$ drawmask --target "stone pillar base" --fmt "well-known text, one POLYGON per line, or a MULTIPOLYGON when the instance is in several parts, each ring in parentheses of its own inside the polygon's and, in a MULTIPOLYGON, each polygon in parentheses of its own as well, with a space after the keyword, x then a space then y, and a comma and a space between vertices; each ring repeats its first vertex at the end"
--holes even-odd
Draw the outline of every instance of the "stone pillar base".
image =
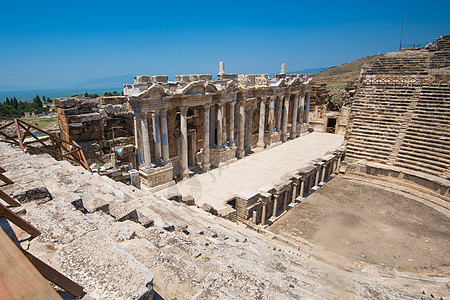
POLYGON ((211 164, 209 163, 205 163, 207 164, 202 164, 202 169, 205 171, 209 171, 211 167, 211 164))
POLYGON ((298 125, 298 129, 297 132, 298 136, 303 136, 307 134, 309 134, 309 129, 308 131, 309 125, 308 123, 302 123, 298 125))
POLYGON ((236 152, 236 157, 239 159, 243 158, 245 155, 245 150, 243 149, 237 149, 236 152))
POLYGON ((272 132, 274 133, 268 134, 265 137, 265 143, 267 148, 271 148, 277 145, 281 144, 281 132, 272 132))
POLYGON ((210 163, 212 167, 219 167, 225 165, 225 164, 230 162, 236 160, 236 148, 234 147, 223 147, 225 148, 217 149, 211 149, 210 152, 210 163))
POLYGON ((171 163, 169 163, 161 167, 149 168, 143 168, 139 170, 140 180, 142 184, 148 187, 153 187, 171 182, 173 179, 173 167, 171 163))

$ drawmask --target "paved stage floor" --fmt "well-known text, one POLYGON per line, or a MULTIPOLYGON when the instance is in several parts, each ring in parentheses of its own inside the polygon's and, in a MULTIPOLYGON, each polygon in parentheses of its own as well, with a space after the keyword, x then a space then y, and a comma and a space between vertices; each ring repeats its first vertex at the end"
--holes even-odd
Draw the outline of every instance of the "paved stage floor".
POLYGON ((194 197, 196 205, 200 206, 205 203, 209 203, 219 212, 226 208, 225 203, 237 194, 245 190, 259 191, 263 187, 277 184, 283 176, 291 173, 300 168, 305 167, 313 160, 325 155, 329 151, 337 149, 343 143, 343 136, 325 133, 312 133, 287 142, 273 148, 256 153, 250 155, 233 163, 193 177, 179 182, 175 185, 163 190, 159 191, 158 195, 165 196, 171 193, 180 192, 183 196, 190 195, 194 197))

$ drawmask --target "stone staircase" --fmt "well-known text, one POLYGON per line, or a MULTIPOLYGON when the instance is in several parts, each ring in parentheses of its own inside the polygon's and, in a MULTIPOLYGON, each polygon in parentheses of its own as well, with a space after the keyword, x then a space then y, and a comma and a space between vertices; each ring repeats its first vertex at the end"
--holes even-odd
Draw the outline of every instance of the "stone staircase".
POLYGON ((347 136, 347 143, 346 158, 355 160, 362 159, 387 163, 394 148, 405 117, 408 111, 409 101, 415 91, 412 89, 393 86, 387 90, 383 87, 373 86, 365 86, 360 89, 355 97, 352 107, 350 123, 351 123, 351 129, 347 136))

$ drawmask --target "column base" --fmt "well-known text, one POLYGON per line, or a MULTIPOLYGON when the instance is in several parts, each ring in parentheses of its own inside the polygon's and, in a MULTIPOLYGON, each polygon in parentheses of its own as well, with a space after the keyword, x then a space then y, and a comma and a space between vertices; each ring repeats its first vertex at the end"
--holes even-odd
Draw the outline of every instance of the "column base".
POLYGON ((203 163, 202 165, 202 169, 205 171, 209 171, 211 168, 211 164, 209 163, 203 163))
POLYGON ((148 187, 153 187, 167 183, 173 180, 173 167, 171 163, 165 165, 160 167, 149 168, 145 167, 139 170, 140 180, 142 184, 148 187))
POLYGON ((236 153, 236 157, 239 159, 243 158, 245 155, 245 150, 243 149, 237 149, 236 153))
POLYGON ((268 134, 265 137, 265 144, 266 148, 271 148, 277 145, 281 144, 281 133, 277 132, 272 132, 274 133, 268 134))
POLYGON ((185 179, 189 178, 190 177, 190 173, 189 169, 184 169, 186 170, 183 170, 182 174, 182 178, 185 179))
POLYGON ((236 148, 230 147, 223 147, 225 148, 217 149, 211 149, 210 152, 210 165, 213 167, 219 167, 223 165, 228 162, 236 159, 236 148))

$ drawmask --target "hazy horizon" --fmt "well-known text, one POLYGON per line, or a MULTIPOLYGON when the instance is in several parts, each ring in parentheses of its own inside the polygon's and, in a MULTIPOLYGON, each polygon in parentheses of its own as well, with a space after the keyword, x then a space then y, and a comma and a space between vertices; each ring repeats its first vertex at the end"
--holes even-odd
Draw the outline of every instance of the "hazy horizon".
MULTIPOLYGON (((104 78, 119 77, 125 74, 142 75, 217 74, 219 61, 224 61, 228 73, 251 74, 279 72, 281 63, 286 63, 286 71, 336 66, 364 57, 398 50, 403 17, 406 17, 403 44, 426 44, 438 37, 449 33, 450 25, 450 3, 446 1, 418 1, 379 3, 349 1, 345 2, 323 1, 319 7, 312 2, 294 1, 273 2, 269 1, 230 1, 225 3, 172 1, 170 7, 164 2, 135 1, 131 5, 120 1, 87 1, 67 2, 45 1, 6 1, 2 7, 6 13, 0 19, 0 90, 73 88, 80 84, 104 78)), ((131 75, 130 79, 122 83, 132 83, 131 75)))

